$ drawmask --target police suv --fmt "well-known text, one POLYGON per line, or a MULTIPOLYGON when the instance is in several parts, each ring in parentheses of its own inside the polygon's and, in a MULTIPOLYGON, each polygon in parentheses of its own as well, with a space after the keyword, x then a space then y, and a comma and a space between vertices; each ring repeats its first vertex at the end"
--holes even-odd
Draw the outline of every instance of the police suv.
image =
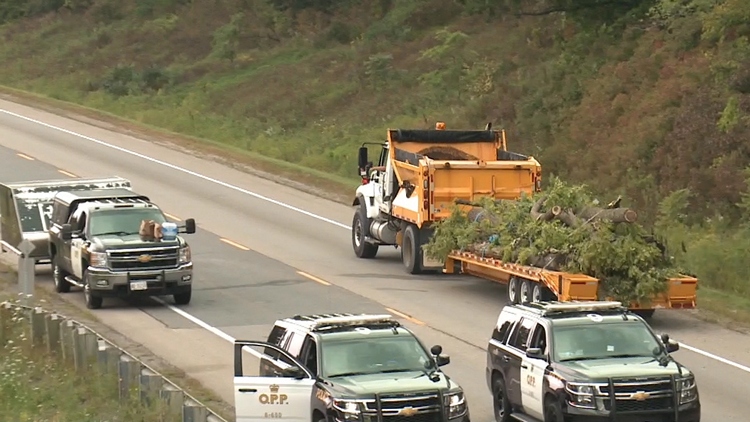
POLYGON ((700 401, 694 375, 669 355, 680 347, 664 333, 659 338, 642 318, 629 312, 620 302, 537 302, 505 306, 500 314, 488 344, 486 376, 492 394, 496 421, 592 422, 605 421, 644 422, 700 422, 700 401))
POLYGON ((441 346, 436 345, 428 352, 416 336, 389 315, 326 314, 322 315, 296 316, 277 321, 266 342, 236 340, 234 349, 235 363, 235 409, 237 422, 255 422, 270 418, 281 421, 346 422, 469 422, 468 406, 462 389, 438 368, 450 362, 449 356, 443 355, 441 346), (254 369, 247 370, 242 366, 246 351, 260 359, 258 376, 249 375, 254 369))

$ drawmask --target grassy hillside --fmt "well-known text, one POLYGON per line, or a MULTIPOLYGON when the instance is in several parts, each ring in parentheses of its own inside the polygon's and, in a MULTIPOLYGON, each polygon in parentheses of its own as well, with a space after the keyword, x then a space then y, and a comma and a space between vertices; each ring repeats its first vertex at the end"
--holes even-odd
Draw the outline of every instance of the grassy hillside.
POLYGON ((489 121, 508 130, 511 149, 537 156, 546 173, 595 186, 608 199, 621 193, 649 224, 656 222, 662 199, 660 226, 676 245, 685 240, 686 252, 673 248, 708 286, 750 297, 744 273, 750 247, 747 227, 746 169, 750 164, 750 95, 750 2, 743 0, 254 0, 7 0, 0 5, 0 84, 43 94, 325 172, 339 179, 355 180, 356 147, 362 142, 383 139, 386 127, 427 127, 442 119, 451 128, 479 128, 489 121))

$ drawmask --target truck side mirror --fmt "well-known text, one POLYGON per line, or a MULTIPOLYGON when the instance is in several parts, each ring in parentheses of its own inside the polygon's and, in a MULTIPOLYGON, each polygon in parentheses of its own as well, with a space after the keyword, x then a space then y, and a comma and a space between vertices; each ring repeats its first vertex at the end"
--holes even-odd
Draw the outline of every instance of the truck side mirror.
POLYGON ((360 171, 366 169, 366 168, 368 164, 368 151, 367 147, 363 146, 359 148, 358 155, 358 166, 360 170, 360 171))
POLYGON ((287 377, 292 378, 299 380, 304 379, 306 375, 304 371, 300 368, 296 366, 292 366, 282 369, 281 374, 283 377, 287 377))
POLYGON ((192 234, 196 232, 196 224, 194 219, 192 218, 188 218, 185 222, 185 233, 190 234, 192 234))
POLYGON ((62 239, 66 241, 71 239, 72 237, 72 227, 71 225, 66 223, 61 226, 61 228, 60 235, 62 239))

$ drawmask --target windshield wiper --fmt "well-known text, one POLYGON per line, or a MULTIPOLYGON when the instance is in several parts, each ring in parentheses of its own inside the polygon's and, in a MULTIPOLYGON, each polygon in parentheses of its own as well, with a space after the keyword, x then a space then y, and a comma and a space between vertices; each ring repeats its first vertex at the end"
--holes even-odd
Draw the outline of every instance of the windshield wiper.
POLYGON ((561 359, 560 362, 576 361, 585 360, 597 360, 617 358, 640 357, 648 358, 652 358, 652 356, 648 356, 640 354, 615 354, 613 355, 600 356, 586 357, 575 357, 571 358, 561 359))
POLYGON ((98 236, 113 235, 117 235, 122 236, 138 234, 138 232, 117 231, 116 231, 112 231, 110 232, 98 233, 92 236, 94 237, 98 236))
POLYGON ((380 371, 380 373, 388 373, 407 372, 422 371, 421 369, 409 368, 402 368, 400 369, 391 369, 380 371))
POLYGON ((363 372, 359 371, 361 372, 349 372, 332 375, 329 375, 329 378, 343 377, 352 376, 362 375, 366 375, 373 374, 370 372, 363 372))

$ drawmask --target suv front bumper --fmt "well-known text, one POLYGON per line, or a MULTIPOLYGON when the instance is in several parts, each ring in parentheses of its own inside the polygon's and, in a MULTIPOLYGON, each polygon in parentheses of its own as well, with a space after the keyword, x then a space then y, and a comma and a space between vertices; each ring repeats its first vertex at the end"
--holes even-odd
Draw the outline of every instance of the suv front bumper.
MULTIPOLYGON (((674 412, 658 412, 618 413, 615 419, 619 422, 700 422, 701 409, 699 402, 696 401, 680 406, 677 416, 674 412)), ((612 415, 607 412, 595 410, 580 409, 569 406, 564 411, 566 421, 571 422, 612 422, 612 415)))
POLYGON ((191 290, 193 274, 193 263, 188 263, 172 269, 128 271, 114 271, 104 268, 88 267, 88 274, 91 290, 94 295, 105 297, 120 297, 166 295, 180 294, 191 290), (137 282, 146 282, 146 289, 132 289, 140 283, 137 282))

